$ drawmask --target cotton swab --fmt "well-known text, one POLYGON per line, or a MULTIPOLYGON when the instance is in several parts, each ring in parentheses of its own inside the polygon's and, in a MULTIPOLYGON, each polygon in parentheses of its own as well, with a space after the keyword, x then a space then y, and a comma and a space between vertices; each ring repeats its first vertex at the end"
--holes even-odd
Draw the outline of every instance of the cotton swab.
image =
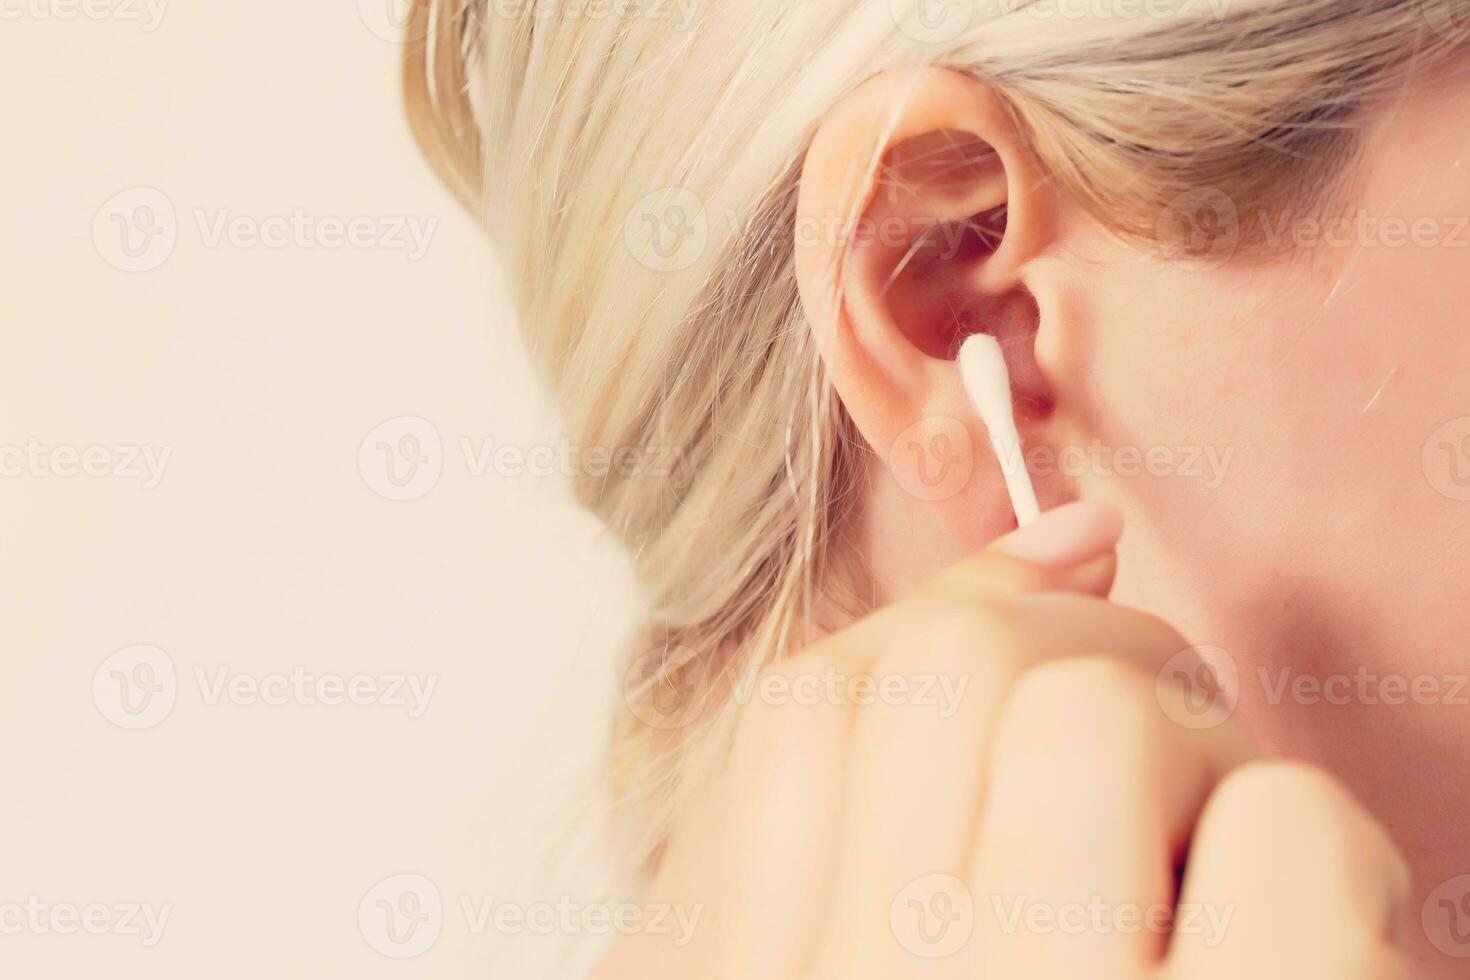
POLYGON ((965 341, 959 353, 958 364, 966 391, 988 430, 991 445, 999 461, 1019 526, 1025 526, 1039 518, 1041 512, 1025 460, 1019 433, 1015 422, 1009 373, 998 341, 991 335, 975 334, 965 341))

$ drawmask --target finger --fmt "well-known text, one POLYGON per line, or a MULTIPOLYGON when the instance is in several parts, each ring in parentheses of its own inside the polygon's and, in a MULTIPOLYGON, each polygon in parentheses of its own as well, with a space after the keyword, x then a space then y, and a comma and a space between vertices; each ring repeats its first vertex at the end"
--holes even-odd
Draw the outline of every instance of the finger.
POLYGON ((1115 548, 1123 528, 1121 513, 1110 505, 1078 501, 1045 513, 1037 522, 997 540, 985 550, 941 572, 910 598, 788 660, 798 667, 805 659, 818 666, 838 650, 848 659, 869 659, 892 642, 884 624, 897 618, 906 632, 912 632, 912 621, 903 610, 906 602, 936 600, 974 606, 1001 597, 1066 590, 1104 595, 1111 586, 1116 564, 1115 548))
POLYGON ((1239 769, 1222 783, 1205 808, 1189 857, 1170 962, 1171 970, 1188 977, 1277 975, 1303 979, 1393 976, 1373 971, 1393 962, 1389 936, 1408 899, 1410 882, 1406 863, 1382 827, 1341 785, 1320 770, 1291 762, 1261 762, 1239 769), (1196 921, 1198 928, 1183 928, 1186 913, 1196 921))
POLYGON ((1095 596, 1066 592, 1040 592, 1001 598, 993 601, 992 607, 1002 612, 1011 628, 1039 644, 1041 653, 1023 668, 1060 656, 1077 656, 1083 654, 1101 654, 1120 657, 1149 670, 1161 668, 1189 646, 1188 641, 1170 624, 1154 615, 1095 596))
POLYGON ((1123 531, 1122 513, 1111 505, 1080 500, 1045 513, 1036 522, 996 540, 987 549, 938 575, 929 585, 930 590, 966 599, 1036 591, 1065 590, 1105 595, 1111 588, 1116 565, 1115 549, 1123 531))
POLYGON ((1107 597, 1111 592, 1115 582, 1117 570, 1117 554, 1111 551, 1105 555, 1076 567, 1060 578, 1060 587, 1068 591, 1100 597, 1107 597))
POLYGON ((1066 587, 1074 580, 1104 592, 1112 580, 1113 551, 1123 527, 1120 513, 1105 505, 1074 504, 1059 509, 937 577, 914 598, 871 618, 856 629, 792 663, 791 670, 814 669, 834 656, 870 692, 854 715, 850 770, 846 795, 849 826, 843 837, 841 901, 826 943, 826 960, 840 976, 883 976, 933 965, 934 944, 898 934, 874 952, 872 938, 889 936, 894 911, 882 896, 898 896, 916 877, 960 867, 970 847, 981 779, 979 762, 994 709, 1025 658, 1026 639, 985 607, 989 600, 1066 587))
MULTIPOLYGON (((1200 810, 1219 777, 1253 755, 1249 742, 1230 724, 1196 731, 1175 726, 1161 704, 1154 670, 1116 658, 1091 657, 1043 664, 1019 679, 1003 710, 993 748, 990 782, 971 875, 978 914, 977 945, 986 975, 1138 976, 1162 959, 1173 910, 1176 864, 1200 810)), ((1159 634, 1140 639, 1140 645, 1154 644, 1151 662, 1162 663, 1178 642, 1159 634)))
MULTIPOLYGON (((756 684, 757 691, 785 691, 781 696, 756 695, 743 711, 726 771, 692 819, 703 831, 678 857, 688 868, 682 879, 718 883, 709 897, 680 896, 686 902, 706 902, 705 921, 721 923, 716 935, 730 943, 710 956, 703 950, 693 963, 721 962, 736 976, 791 980, 807 974, 813 941, 825 921, 838 850, 833 824, 841 810, 849 753, 850 707, 837 699, 792 695, 800 678, 808 671, 818 676, 828 673, 820 656, 797 669, 790 661, 767 670, 756 684)), ((679 974, 690 975, 691 962, 681 960, 679 974)))
POLYGON ((822 945, 819 974, 862 980, 952 976, 972 923, 964 918, 963 881, 954 874, 962 868, 979 803, 981 751, 998 694, 1008 683, 1010 655, 999 655, 986 664, 986 651, 1009 642, 1000 618, 951 602, 928 599, 906 605, 904 617, 892 616, 885 642, 864 660, 849 660, 846 667, 878 694, 853 711, 837 881, 831 923, 822 945), (936 902, 944 906, 931 922, 936 902))
POLYGON ((1091 596, 1049 593, 995 598, 980 605, 928 598, 908 602, 875 620, 872 644, 845 663, 876 692, 888 692, 855 711, 845 810, 848 822, 839 864, 838 908, 827 954, 840 976, 885 977, 938 968, 926 962, 958 949, 954 931, 938 929, 946 909, 930 907, 934 901, 950 907, 964 903, 968 881, 941 877, 968 865, 985 788, 987 751, 997 714, 1016 680, 1040 661, 1077 656, 1078 650, 1097 649, 1139 663, 1152 674, 1185 644, 1181 637, 1161 621, 1091 596), (874 935, 885 937, 882 950, 868 949, 874 935))
MULTIPOLYGON (((1087 654, 1115 656, 1157 673, 1191 647, 1182 635, 1166 622, 1150 614, 1094 596, 1067 592, 1038 591, 969 601, 952 593, 925 593, 871 617, 844 644, 814 648, 811 671, 833 669, 877 683, 886 677, 933 673, 924 668, 929 651, 958 673, 952 683, 1003 697, 1018 675, 1044 662, 1087 654), (953 657, 943 652, 953 647, 953 657)), ((803 657, 789 662, 799 667, 803 657)))
POLYGON ((989 550, 1027 561, 1053 572, 1057 588, 1106 596, 1112 588, 1116 567, 1115 549, 1124 528, 1122 512, 1111 505, 1094 501, 1078 501, 1045 513, 1041 519, 994 542, 989 550))

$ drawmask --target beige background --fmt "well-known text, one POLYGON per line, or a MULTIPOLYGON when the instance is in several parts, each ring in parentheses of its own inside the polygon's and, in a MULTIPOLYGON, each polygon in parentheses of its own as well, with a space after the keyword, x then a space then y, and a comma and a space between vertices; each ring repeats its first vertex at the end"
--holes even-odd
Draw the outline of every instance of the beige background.
POLYGON ((607 653, 628 623, 633 588, 599 528, 568 505, 559 480, 480 469, 487 440, 525 450, 558 442, 505 310, 490 251, 417 157, 401 117, 388 9, 346 1, 318 4, 77 0, 6 0, 0 7, 0 65, 5 77, 3 235, 5 354, 0 367, 0 649, 0 740, 5 756, 0 822, 0 974, 17 977, 531 976, 530 967, 491 967, 504 937, 466 916, 492 896, 552 900, 560 894, 517 870, 552 823, 544 806, 572 791, 613 701, 607 653), (398 873, 423 874, 444 903, 434 943, 416 960, 381 955, 376 884, 398 873), (212 694, 222 676, 265 682, 299 668, 311 678, 378 684, 366 704, 252 703, 248 692, 212 694), (31 895, 53 907, 146 903, 172 912, 153 947, 110 910, 106 935, 66 934, 65 911, 34 925, 15 918, 31 895), (421 718, 386 703, 394 675, 436 683, 421 718), (394 486, 383 454, 405 450, 424 459, 417 482, 394 486), (400 218, 431 230, 421 255, 398 246, 400 218), (135 472, 145 451, 167 456, 160 480, 135 472))

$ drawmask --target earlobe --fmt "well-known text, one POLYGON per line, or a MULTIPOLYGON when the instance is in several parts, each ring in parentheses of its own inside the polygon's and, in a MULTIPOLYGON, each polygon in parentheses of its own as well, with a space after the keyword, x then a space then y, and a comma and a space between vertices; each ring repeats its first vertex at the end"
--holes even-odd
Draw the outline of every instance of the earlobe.
POLYGON ((1027 265, 1045 250, 1053 220, 1050 192, 1002 98, 971 77, 934 67, 887 72, 865 83, 828 114, 814 139, 803 169, 798 215, 803 227, 845 229, 837 236, 797 236, 796 267, 803 303, 833 384, 857 427, 883 464, 879 476, 902 489, 887 505, 913 507, 905 522, 933 520, 966 551, 1009 528, 1010 518, 998 465, 986 447, 985 431, 966 398, 953 360, 964 337, 981 331, 1000 338, 1015 378, 1024 388, 1017 400, 1023 417, 1044 409, 1048 396, 1032 355, 1039 314, 1024 282, 1027 265))

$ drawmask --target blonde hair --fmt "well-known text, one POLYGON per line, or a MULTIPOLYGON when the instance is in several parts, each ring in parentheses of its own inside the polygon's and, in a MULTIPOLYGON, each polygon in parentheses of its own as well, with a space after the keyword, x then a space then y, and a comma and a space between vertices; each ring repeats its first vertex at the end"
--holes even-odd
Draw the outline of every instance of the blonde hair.
POLYGON ((649 625, 629 656, 628 706, 613 736, 612 781, 642 864, 650 868, 684 799, 721 755, 735 709, 728 691, 798 645, 835 591, 860 577, 835 573, 861 492, 867 452, 826 381, 800 305, 792 265, 799 164, 823 112, 872 74, 922 62, 979 76, 1006 100, 1044 168, 1107 226, 1123 234, 1150 236, 1173 200, 1209 190, 1243 206, 1323 198, 1356 147, 1355 111, 1404 82, 1413 67, 1451 48, 1452 0, 1090 0, 1090 14, 1074 0, 980 0, 949 28, 916 14, 933 0, 629 0, 417 0, 404 62, 410 116, 417 138, 450 187, 482 215, 497 239, 533 352, 552 379, 573 442, 682 461, 679 480, 614 468, 577 479, 578 498, 624 541, 650 596, 649 625), (651 201, 663 203, 697 200, 704 244, 675 263, 658 263, 625 244, 626 223, 651 201), (673 707, 658 702, 679 684, 696 690, 673 707))

